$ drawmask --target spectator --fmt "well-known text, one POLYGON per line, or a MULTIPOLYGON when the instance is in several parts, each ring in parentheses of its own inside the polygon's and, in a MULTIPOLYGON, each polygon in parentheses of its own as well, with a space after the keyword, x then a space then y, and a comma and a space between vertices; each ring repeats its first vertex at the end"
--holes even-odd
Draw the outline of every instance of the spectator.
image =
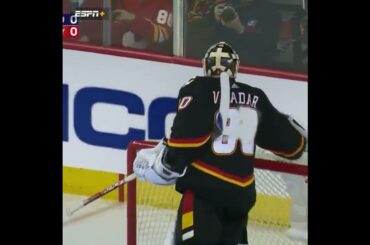
POLYGON ((155 49, 161 48, 162 44, 166 43, 168 45, 172 46, 172 43, 168 42, 168 41, 172 35, 172 0, 145 0, 135 12, 129 12, 124 9, 118 9, 114 11, 114 21, 118 23, 122 22, 128 24, 127 32, 124 33, 122 39, 122 45, 125 47, 155 49))
POLYGON ((186 55, 190 57, 200 58, 205 50, 212 44, 220 40, 224 40, 240 51, 242 57, 241 61, 243 64, 260 65, 271 65, 273 55, 275 54, 281 21, 280 15, 276 7, 272 4, 264 0, 215 0, 211 1, 205 0, 194 0, 188 15, 188 23, 187 46, 186 55))
POLYGON ((190 4, 190 10, 188 13, 188 20, 191 21, 198 19, 200 19, 209 14, 212 10, 214 6, 217 1, 213 0, 192 0, 190 4))
POLYGON ((214 19, 217 24, 215 39, 220 40, 225 40, 238 50, 240 50, 242 59, 241 62, 245 64, 257 65, 270 65, 272 56, 275 54, 278 39, 281 17, 276 7, 266 0, 236 0, 232 1, 227 1, 217 4, 214 9, 214 19))
MULTIPOLYGON (((112 33, 111 38, 113 46, 119 46, 124 47, 156 50, 160 48, 164 51, 170 51, 169 41, 172 35, 172 4, 171 0, 139 0, 119 1, 117 0, 113 2, 112 29, 112 33), (164 48, 160 46, 168 45, 164 48)), ((88 21, 81 21, 81 35, 83 36, 82 41, 87 41, 100 44, 102 41, 102 23, 97 21, 90 20, 88 21)), ((102 1, 98 0, 88 0, 80 7, 87 8, 102 8, 102 1)))
MULTIPOLYGON (((101 21, 91 20, 80 20, 80 41, 89 42, 95 44, 102 44, 103 38, 103 24, 101 21)), ((111 39, 112 45, 120 45, 121 41, 120 40, 122 36, 122 32, 125 31, 125 26, 122 24, 118 24, 112 23, 111 30, 112 31, 111 35, 111 39)), ((99 0, 85 0, 79 8, 94 9, 103 9, 103 1, 99 0)), ((130 0, 126 1, 116 0, 112 0, 112 9, 122 8, 129 6, 137 5, 138 0, 130 0)))
POLYGON ((218 2, 223 2, 219 0, 193 0, 189 6, 188 19, 187 24, 186 47, 186 56, 196 58, 201 58, 204 54, 208 47, 215 43, 216 38, 213 37, 215 32, 216 32, 213 17, 213 9, 218 2))

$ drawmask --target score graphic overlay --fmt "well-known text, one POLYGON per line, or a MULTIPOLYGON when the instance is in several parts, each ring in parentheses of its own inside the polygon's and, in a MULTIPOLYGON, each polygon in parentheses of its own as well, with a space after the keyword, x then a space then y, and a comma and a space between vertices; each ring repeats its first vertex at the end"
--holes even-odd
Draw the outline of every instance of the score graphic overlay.
POLYGON ((108 17, 107 13, 109 12, 105 9, 77 9, 73 12, 75 13, 67 14, 63 14, 63 38, 78 38, 79 36, 79 19, 92 20, 102 20, 107 18, 108 17))
POLYGON ((79 36, 79 22, 78 17, 73 14, 63 14, 62 25, 63 23, 63 28, 62 32, 63 38, 78 38, 79 36))

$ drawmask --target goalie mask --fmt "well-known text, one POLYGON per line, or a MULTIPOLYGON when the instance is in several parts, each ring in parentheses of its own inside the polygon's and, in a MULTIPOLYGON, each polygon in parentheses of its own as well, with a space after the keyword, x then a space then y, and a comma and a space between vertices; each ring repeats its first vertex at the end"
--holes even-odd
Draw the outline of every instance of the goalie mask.
POLYGON ((218 77, 223 71, 227 72, 229 76, 235 78, 237 74, 240 62, 238 54, 235 52, 231 46, 224 42, 220 42, 211 46, 207 51, 202 61, 204 70, 205 76, 218 77))

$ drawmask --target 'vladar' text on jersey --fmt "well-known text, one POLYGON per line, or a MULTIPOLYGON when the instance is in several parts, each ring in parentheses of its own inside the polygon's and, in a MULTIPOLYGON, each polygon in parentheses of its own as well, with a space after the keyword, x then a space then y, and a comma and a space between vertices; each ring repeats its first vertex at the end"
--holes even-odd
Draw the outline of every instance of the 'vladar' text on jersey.
MULTIPOLYGON (((245 106, 250 106, 248 107, 256 108, 256 105, 259 98, 257 95, 253 95, 249 93, 246 94, 245 92, 237 92, 231 91, 230 100, 230 104, 245 106)), ((213 100, 216 105, 219 101, 218 101, 220 93, 219 89, 218 91, 212 91, 213 95, 213 100)))
POLYGON ((264 92, 260 89, 232 80, 230 86, 231 90, 229 116, 229 134, 226 141, 222 136, 222 125, 219 121, 218 113, 220 100, 220 83, 218 78, 204 77, 196 77, 184 85, 179 92, 177 103, 178 107, 171 131, 170 137, 167 141, 168 149, 165 160, 174 171, 182 172, 184 168, 189 167, 184 177, 177 179, 176 188, 180 193, 190 188, 200 198, 222 205, 234 206, 242 210, 250 208, 254 204, 256 196, 254 181, 254 173, 253 162, 256 145, 269 150, 280 156, 292 159, 299 157, 304 149, 305 141, 301 134, 291 126, 286 115, 282 114, 272 105, 264 92))

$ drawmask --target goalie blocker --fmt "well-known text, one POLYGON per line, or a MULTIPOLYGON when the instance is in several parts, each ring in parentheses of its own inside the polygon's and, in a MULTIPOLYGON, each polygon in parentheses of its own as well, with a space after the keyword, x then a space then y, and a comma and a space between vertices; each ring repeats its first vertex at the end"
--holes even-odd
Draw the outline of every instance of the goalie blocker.
POLYGON ((138 178, 158 185, 171 185, 175 183, 178 178, 184 176, 186 172, 187 168, 185 168, 181 174, 171 170, 169 166, 164 162, 165 156, 167 149, 163 139, 153 148, 147 149, 143 149, 139 151, 133 165, 134 171, 138 178))

